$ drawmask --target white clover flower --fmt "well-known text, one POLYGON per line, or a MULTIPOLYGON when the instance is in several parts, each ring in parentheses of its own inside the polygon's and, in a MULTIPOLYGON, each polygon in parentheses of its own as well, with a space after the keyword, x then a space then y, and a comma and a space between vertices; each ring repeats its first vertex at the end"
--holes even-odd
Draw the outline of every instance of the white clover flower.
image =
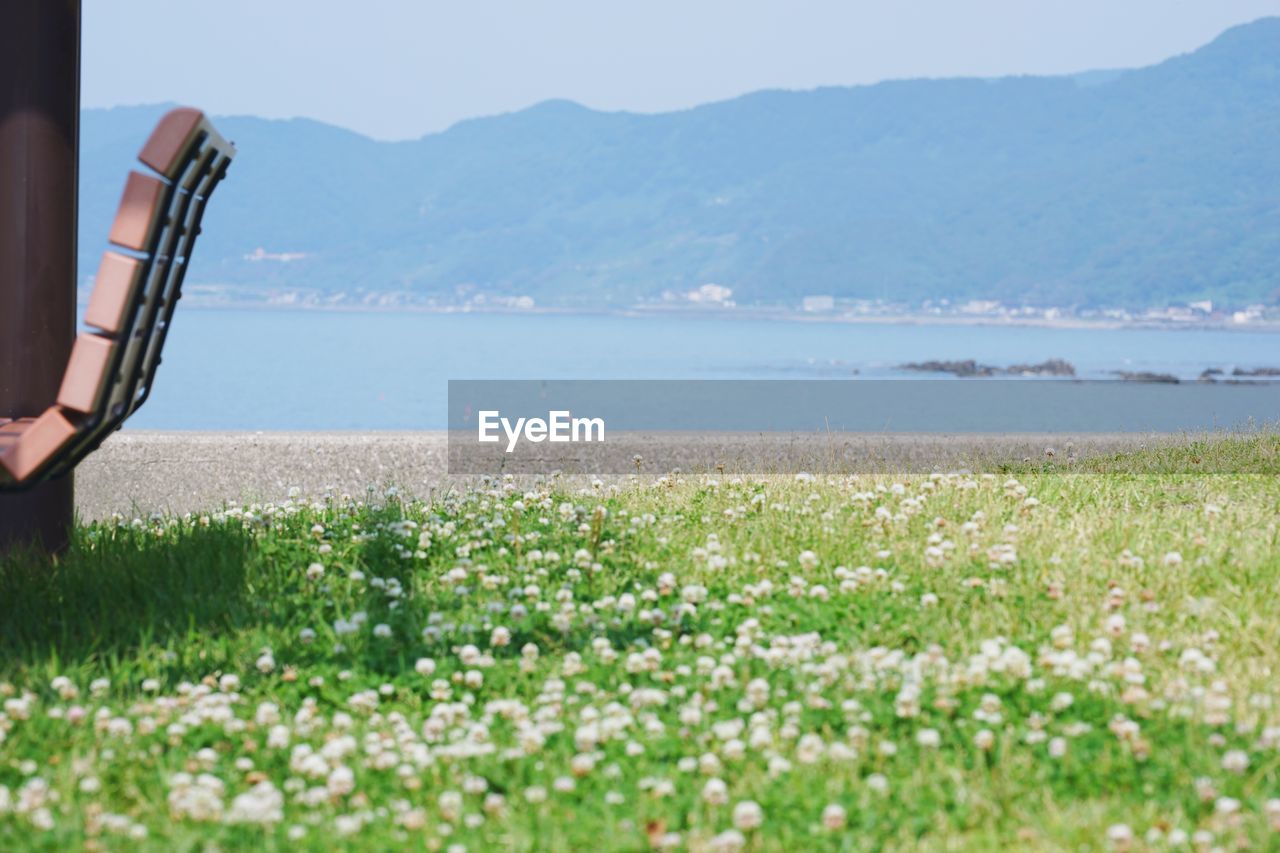
POLYGON ((225 822, 235 824, 240 823, 266 825, 277 823, 283 819, 284 796, 270 781, 263 780, 248 791, 236 796, 226 814, 225 822))
POLYGON ((374 637, 381 639, 386 639, 392 637, 393 633, 391 626, 385 623, 379 623, 374 626, 372 633, 374 637))
POLYGON ((735 827, 743 831, 750 831, 758 828, 763 824, 764 814, 762 809, 756 801, 744 800, 736 804, 733 810, 732 820, 735 827))
POLYGON ((1223 756, 1221 764, 1223 769, 1229 772, 1239 775, 1244 773, 1249 766, 1249 758, 1247 753, 1241 750, 1233 750, 1228 752, 1223 756))
POLYGON ((797 745, 796 752, 796 759, 804 764, 813 764, 821 759, 826 749, 826 745, 821 736, 814 733, 807 733, 801 737, 797 745))
POLYGON ((115 737, 126 738, 132 735, 134 728, 133 723, 128 719, 124 717, 113 717, 108 722, 106 728, 106 733, 111 736, 115 737))
POLYGON ((79 695, 79 691, 75 684, 66 676, 57 676, 51 680, 50 686, 65 702, 75 698, 79 695))
POLYGON ((489 783, 484 777, 473 775, 469 775, 462 780, 462 786, 464 794, 478 795, 486 792, 489 787, 489 783))
POLYGON ((1131 828, 1126 824, 1114 824, 1107 829, 1106 836, 1107 840, 1114 848, 1122 850, 1127 849, 1133 844, 1134 838, 1134 834, 1131 828))
POLYGON ((711 778, 704 784, 701 794, 703 800, 711 805, 718 806, 722 806, 727 804, 729 800, 729 793, 727 785, 720 778, 711 778))
POLYGON ((835 832, 845 829, 847 822, 847 814, 845 809, 838 804, 833 803, 826 806, 822 812, 821 821, 823 828, 829 831, 835 832))
POLYGON ((730 829, 720 833, 710 839, 709 848, 716 853, 736 853, 746 847, 746 839, 740 831, 730 829))
POLYGON ((348 836, 353 835, 361 830, 363 826, 363 820, 357 815, 343 814, 335 817, 334 822, 334 829, 337 834, 341 836, 348 836))
POLYGON ((417 660, 415 664, 415 671, 420 675, 425 677, 434 674, 436 670, 436 662, 431 658, 424 657, 417 660))
POLYGON ((168 803, 171 814, 178 818, 204 822, 221 820, 224 809, 223 798, 226 788, 221 780, 209 774, 201 774, 195 777, 187 773, 176 773, 169 780, 170 790, 168 797, 168 803))
POLYGON ((257 725, 261 727, 268 727, 274 725, 280 721, 281 717, 279 706, 275 703, 271 702, 262 702, 256 707, 254 720, 257 725))
POLYGON ((570 769, 574 776, 583 777, 591 773, 595 767, 595 760, 594 756, 588 753, 578 753, 573 756, 570 762, 570 769))
POLYGON ((317 581, 323 577, 325 573, 324 566, 318 562, 312 562, 307 568, 305 572, 306 578, 310 581, 317 581))
POLYGON ((905 684, 899 691, 895 698, 895 712, 898 717, 906 719, 915 717, 920 714, 920 696, 919 689, 913 684, 905 684))
POLYGON ((446 791, 441 793, 437 799, 437 803, 442 819, 450 823, 456 822, 461 815, 463 804, 463 798, 461 793, 456 791, 446 791))
POLYGON ((916 737, 916 741, 919 746, 928 749, 938 748, 941 744, 941 738, 940 734, 936 729, 930 728, 924 728, 917 732, 916 737))
POLYGON ((771 690, 768 682, 760 677, 749 682, 746 687, 745 694, 745 698, 753 707, 760 708, 767 704, 771 690))

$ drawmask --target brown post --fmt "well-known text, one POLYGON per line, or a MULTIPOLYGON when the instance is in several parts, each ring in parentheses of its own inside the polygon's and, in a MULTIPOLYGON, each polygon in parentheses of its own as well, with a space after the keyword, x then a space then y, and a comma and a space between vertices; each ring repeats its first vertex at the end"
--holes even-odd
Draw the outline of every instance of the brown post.
MULTIPOLYGON (((0 0, 0 417, 37 416, 54 402, 75 332, 79 97, 80 0, 0 0)), ((37 543, 54 552, 66 547, 73 515, 73 484, 71 475, 17 494, 0 494, 0 554, 15 545, 37 543)))

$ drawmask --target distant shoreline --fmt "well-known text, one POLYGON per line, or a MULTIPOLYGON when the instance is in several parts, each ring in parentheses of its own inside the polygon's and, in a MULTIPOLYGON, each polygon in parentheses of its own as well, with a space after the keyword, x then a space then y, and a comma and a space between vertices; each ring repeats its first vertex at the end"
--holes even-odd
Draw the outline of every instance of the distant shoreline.
POLYGON ((632 306, 624 308, 553 307, 515 308, 492 306, 361 305, 357 304, 329 305, 268 303, 253 301, 206 301, 187 295, 183 310, 387 314, 473 314, 511 316, 580 316, 735 321, 740 320, 837 325, 895 325, 1114 330, 1225 331, 1280 333, 1280 322, 1261 321, 1244 324, 1224 319, 1182 320, 1136 319, 1127 320, 1068 317, 998 317, 978 315, 947 315, 916 313, 866 315, 862 314, 813 313, 781 308, 671 308, 659 306, 632 306))

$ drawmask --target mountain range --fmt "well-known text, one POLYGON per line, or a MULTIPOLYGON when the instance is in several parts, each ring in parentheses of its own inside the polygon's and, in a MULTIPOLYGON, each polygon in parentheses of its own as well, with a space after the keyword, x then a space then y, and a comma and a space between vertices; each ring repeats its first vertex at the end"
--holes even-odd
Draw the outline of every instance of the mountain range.
MULTIPOLYGON (((931 300, 999 300, 1007 305, 1151 307, 1207 299, 1229 305, 1280 303, 1280 17, 1231 29, 1203 48, 1147 68, 1056 77, 909 80, 807 91, 764 91, 683 111, 651 115, 596 111, 565 101, 548 101, 518 112, 467 121, 412 142, 382 142, 315 121, 216 116, 217 127, 237 144, 240 153, 210 210, 188 286, 250 294, 298 293, 335 303, 384 298, 454 304, 481 297, 497 302, 606 308, 709 292, 742 304, 786 305, 812 294, 913 304, 931 300)), ((83 112, 80 263, 82 278, 93 273, 126 171, 164 105, 83 112)))

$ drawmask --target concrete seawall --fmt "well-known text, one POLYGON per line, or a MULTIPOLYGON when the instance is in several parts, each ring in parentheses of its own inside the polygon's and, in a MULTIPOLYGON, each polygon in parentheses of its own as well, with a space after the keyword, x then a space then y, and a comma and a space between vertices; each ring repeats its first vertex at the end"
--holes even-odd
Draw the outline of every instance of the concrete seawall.
MULTIPOLYGON (((445 432, 245 432, 241 433, 125 431, 113 436, 81 465, 76 474, 76 508, 82 521, 101 519, 119 513, 130 518, 158 512, 178 514, 214 510, 230 503, 283 500, 294 487, 307 496, 330 492, 358 495, 396 485, 404 494, 425 497, 476 477, 451 477, 448 473, 447 437, 445 432)), ((610 471, 626 470, 637 448, 644 451, 643 475, 660 475, 677 466, 684 472, 710 471, 753 476, 762 473, 955 470, 1044 457, 1049 447, 1064 458, 1069 446, 1078 456, 1132 449, 1170 438, 1138 435, 980 434, 952 435, 904 435, 684 434, 645 436, 618 446, 628 465, 610 467, 610 471)), ((586 466, 579 473, 594 473, 586 466)), ((603 479, 620 479, 617 473, 603 479)))

